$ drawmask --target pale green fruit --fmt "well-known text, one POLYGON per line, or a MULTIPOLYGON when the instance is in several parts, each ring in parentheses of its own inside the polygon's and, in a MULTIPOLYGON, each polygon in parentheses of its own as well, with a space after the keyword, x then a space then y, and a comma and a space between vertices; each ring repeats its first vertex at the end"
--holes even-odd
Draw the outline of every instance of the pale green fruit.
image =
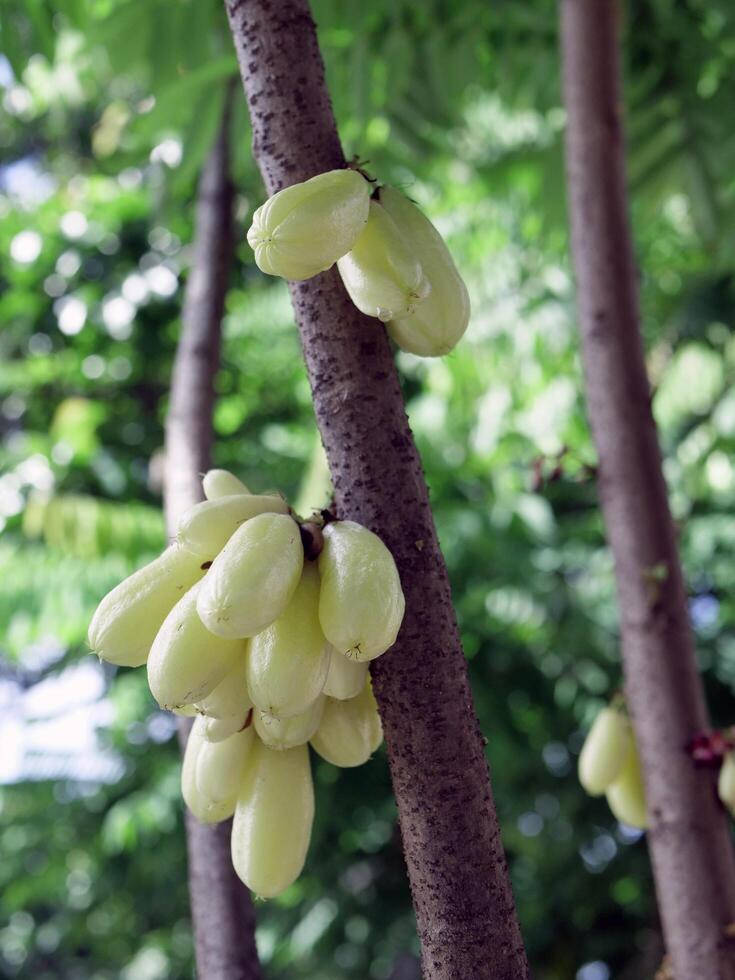
POLYGON ((202 735, 202 723, 206 720, 202 717, 196 719, 190 731, 185 750, 181 773, 181 790, 184 801, 188 808, 201 823, 217 823, 233 815, 236 800, 228 800, 223 803, 215 804, 199 792, 196 783, 196 767, 199 754, 204 743, 202 735))
POLYGON ((195 703, 209 694, 235 666, 239 658, 244 658, 246 647, 242 640, 224 639, 209 632, 202 622, 197 612, 197 599, 203 583, 199 582, 189 590, 169 613, 154 640, 148 661, 148 680, 151 691, 161 707, 170 708, 195 703))
POLYGON ((643 830, 648 827, 648 819, 643 780, 639 755, 633 738, 631 736, 623 765, 616 779, 606 790, 606 799, 615 818, 625 824, 643 830))
POLYGON ((90 647, 101 659, 114 664, 135 667, 145 663, 155 637, 164 620, 172 608, 181 598, 205 573, 199 558, 176 546, 171 546, 158 558, 126 579, 105 596, 97 608, 89 627, 88 640, 90 647))
POLYGON ((319 727, 310 744, 325 760, 339 767, 354 767, 364 764, 383 741, 382 727, 371 685, 368 677, 361 692, 356 698, 341 701, 327 698, 319 727))
POLYGON ((346 169, 331 171, 291 186, 275 194, 254 213, 252 225, 247 234, 248 241, 254 251, 257 265, 265 273, 297 281, 307 279, 329 268, 351 248, 367 222, 370 188, 364 178, 356 171, 346 169))
POLYGON ((338 261, 337 266, 344 285, 353 302, 361 312, 385 322, 410 315, 429 293, 430 287, 419 260, 404 238, 393 220, 383 207, 375 201, 371 201, 368 223, 351 250, 338 261))
POLYGON ((255 495, 237 494, 199 502, 182 515, 177 528, 177 540, 182 547, 205 559, 213 559, 220 551, 237 529, 243 524, 256 516, 266 513, 288 514, 288 503, 279 495, 255 495))
POLYGON ((244 769, 255 742, 254 728, 251 726, 217 743, 204 739, 197 754, 195 770, 195 786, 200 796, 214 807, 225 806, 234 808, 244 773, 244 769))
POLYGON ((378 194, 380 203, 396 224, 410 249, 421 264, 425 276, 431 288, 428 297, 408 316, 391 320, 387 326, 389 334, 402 349, 420 356, 438 356, 446 354, 455 346, 466 330, 469 321, 470 305, 466 287, 440 234, 432 224, 407 197, 394 188, 382 187, 378 194))
POLYGON ((241 785, 234 816, 231 839, 233 865, 238 876, 257 896, 270 899, 281 893, 295 881, 303 868, 310 839, 314 813, 314 797, 308 749, 306 745, 284 751, 273 751, 257 741, 241 785))
POLYGON ((196 703, 196 707, 199 712, 214 719, 241 719, 243 724, 252 705, 247 688, 247 652, 249 648, 249 641, 243 641, 243 648, 246 652, 244 656, 240 657, 232 669, 227 673, 222 681, 205 697, 196 703))
POLYGON ((211 469, 203 476, 202 486, 205 497, 209 500, 213 500, 235 495, 250 495, 250 489, 229 471, 222 469, 211 469))
POLYGON ((718 794, 721 801, 731 814, 735 816, 735 753, 728 751, 725 756, 720 771, 718 779, 718 794))
POLYGON ((250 637, 262 631, 277 619, 287 606, 299 582, 303 565, 303 551, 298 524, 288 515, 268 513, 254 517, 241 526, 232 536, 215 560, 204 581, 198 597, 197 607, 203 622, 211 632, 224 637, 250 637))
POLYGON ((262 742, 270 748, 277 750, 286 750, 307 743, 314 735, 318 728, 322 717, 325 701, 324 695, 320 695, 314 703, 303 713, 284 719, 279 718, 257 709, 253 713, 255 729, 262 742))
POLYGON ((214 718, 207 716, 201 716, 203 724, 202 731, 202 737, 210 742, 216 743, 221 742, 243 729, 247 721, 247 713, 244 719, 238 716, 232 716, 224 719, 214 718))
POLYGON ((368 671, 368 663, 351 660, 336 653, 331 657, 328 675, 324 687, 324 694, 332 698, 340 700, 347 700, 358 696, 364 686, 368 671))
POLYGON ((321 695, 328 672, 331 650, 324 636, 319 620, 320 585, 318 572, 314 563, 306 562, 298 586, 285 610, 268 628, 253 637, 247 664, 247 680, 250 697, 257 707, 279 718, 289 718, 304 712, 321 695))
POLYGON ((321 580, 319 617, 325 636, 338 652, 358 661, 368 661, 381 655, 395 643, 405 610, 405 602, 396 565, 390 552, 380 539, 366 528, 352 521, 338 521, 326 525, 323 531, 324 545, 317 561, 321 580))
POLYGON ((606 707, 599 712, 586 738, 579 758, 578 769, 579 782, 589 795, 596 796, 603 795, 617 777, 625 760, 631 736, 629 722, 621 712, 611 707, 606 707))
MULTIPOLYGON (((204 716, 199 716, 191 727, 181 770, 181 793, 187 806, 201 823, 218 823, 234 814, 237 795, 244 774, 242 770, 238 772, 227 796, 219 792, 216 799, 201 791, 197 781, 197 768, 200 756, 207 743, 203 736, 204 724, 207 720, 204 716)), ((243 755, 245 764, 250 747, 247 738, 241 743, 234 743, 243 755)), ((232 755, 231 746, 225 749, 226 758, 232 755)), ((251 732, 250 745, 253 737, 251 732)))
POLYGON ((196 759, 203 740, 202 735, 198 728, 198 719, 196 719, 189 732, 181 768, 181 790, 183 799, 187 806, 198 819, 203 820, 198 812, 205 813, 204 807, 199 808, 199 798, 195 784, 196 759))

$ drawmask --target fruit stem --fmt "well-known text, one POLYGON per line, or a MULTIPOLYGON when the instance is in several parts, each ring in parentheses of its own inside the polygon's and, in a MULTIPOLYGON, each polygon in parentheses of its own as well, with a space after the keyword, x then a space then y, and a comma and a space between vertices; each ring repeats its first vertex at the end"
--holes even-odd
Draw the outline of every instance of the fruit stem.
POLYGON ((322 551, 324 542, 321 527, 316 523, 312 521, 308 521, 299 525, 300 532, 306 560, 312 561, 316 559, 322 551))

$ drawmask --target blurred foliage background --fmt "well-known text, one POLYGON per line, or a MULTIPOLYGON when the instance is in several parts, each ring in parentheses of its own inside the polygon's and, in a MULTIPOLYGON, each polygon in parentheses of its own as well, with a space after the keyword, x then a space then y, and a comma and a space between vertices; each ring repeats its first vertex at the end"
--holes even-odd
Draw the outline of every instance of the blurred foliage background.
MULTIPOLYGON (((175 725, 152 703, 143 673, 99 667, 85 646, 86 625, 100 596, 164 545, 160 492, 162 424, 189 258, 196 176, 213 137, 235 60, 221 5, 217 0, 5 0, 0 31, 0 737, 0 977, 159 980, 193 975, 175 725)), ((471 290, 474 312, 468 336, 451 356, 438 362, 397 354, 412 424, 423 456, 453 587, 526 942, 538 980, 644 980, 661 960, 660 938, 644 842, 578 789, 574 771, 583 730, 620 682, 614 584, 597 505, 593 452, 584 415, 565 213, 556 11, 553 0, 513 3, 314 0, 313 4, 344 144, 381 180, 399 185, 424 206, 449 241, 471 290)), ((639 259, 643 322, 673 508, 678 522, 699 652, 715 723, 730 724, 735 681, 734 496, 735 378, 735 144, 730 123, 735 96, 735 11, 725 0, 639 0, 621 6, 632 217, 639 259)), ((317 822, 305 875, 281 898, 258 907, 258 943, 268 978, 418 978, 414 923, 401 858, 384 752, 356 774, 315 760, 317 822)), ((315 424, 285 284, 261 276, 243 239, 249 216, 264 194, 250 155, 245 102, 240 97, 233 125, 240 243, 229 289, 216 414, 216 459, 258 490, 276 487, 317 507, 325 502, 307 475, 319 461, 315 424)))

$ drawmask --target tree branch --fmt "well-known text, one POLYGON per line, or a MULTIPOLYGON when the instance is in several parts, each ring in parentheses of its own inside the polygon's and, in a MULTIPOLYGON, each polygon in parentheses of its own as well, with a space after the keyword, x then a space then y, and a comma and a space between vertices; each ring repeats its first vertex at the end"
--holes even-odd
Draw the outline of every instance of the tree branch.
MULTIPOLYGON (((198 189, 193 261, 183 304, 181 334, 173 368, 169 409, 166 421, 166 460, 165 505, 169 534, 174 528, 179 514, 202 498, 201 475, 211 466, 212 414, 215 399, 213 383, 219 363, 221 323, 234 246, 233 219, 233 190, 229 177, 229 132, 232 92, 231 86, 218 136, 204 167, 198 189)), ((190 897, 195 936, 197 971, 202 980, 262 980, 255 944, 255 915, 249 893, 233 870, 230 849, 231 820, 214 826, 201 824, 185 807, 190 897)), ((191 725, 190 719, 179 719, 179 740, 183 751, 191 725)))
POLYGON ((627 698, 642 758, 651 828, 648 837, 666 942, 676 979, 732 980, 735 975, 735 947, 725 938, 724 927, 735 918, 735 867, 724 812, 717 800, 711 772, 696 770, 684 748, 693 734, 706 728, 708 720, 689 624, 686 595, 663 475, 640 334, 635 265, 627 215, 616 30, 617 4, 610 0, 562 0, 561 19, 567 125, 567 175, 589 419, 599 456, 599 486, 607 533, 615 560, 627 698))
MULTIPOLYGON (((372 677, 384 727, 427 980, 523 980, 529 973, 516 916, 489 781, 483 741, 475 716, 443 558, 439 548, 420 460, 409 428, 397 377, 384 327, 354 309, 335 270, 290 286, 320 430, 330 464, 338 513, 370 527, 388 544, 397 561, 407 601, 406 617, 395 647, 372 665, 372 677)), ((254 153, 269 193, 345 164, 328 95, 314 26, 306 0, 225 0, 252 118, 254 153)))

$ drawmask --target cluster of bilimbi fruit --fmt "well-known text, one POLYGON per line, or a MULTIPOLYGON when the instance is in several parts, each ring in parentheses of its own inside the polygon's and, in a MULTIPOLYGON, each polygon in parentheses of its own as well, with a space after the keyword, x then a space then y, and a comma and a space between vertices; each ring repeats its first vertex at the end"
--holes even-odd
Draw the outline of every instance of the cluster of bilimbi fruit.
POLYGON ((622 698, 618 697, 599 712, 586 738, 579 758, 578 774, 581 785, 590 796, 605 795, 609 806, 616 819, 630 826, 640 829, 647 829, 648 820, 640 760, 631 725, 622 698))
POLYGON ((371 183, 357 170, 349 168, 327 172, 276 193, 256 211, 247 237, 261 271, 295 281, 306 280, 336 264, 349 296, 360 311, 385 323, 389 334, 401 349, 420 356, 438 356, 448 353, 466 331, 470 311, 468 293, 441 235, 419 209, 399 191, 386 185, 373 190, 371 183))
POLYGON ((237 874, 257 895, 266 898, 279 894, 299 876, 307 852, 315 810, 308 744, 329 763, 349 767, 365 763, 382 741, 382 729, 370 683, 367 663, 392 647, 403 619, 405 604, 397 569, 390 551, 374 533, 354 522, 323 518, 300 524, 280 494, 252 494, 233 474, 214 469, 203 478, 204 499, 181 516, 174 542, 160 557, 125 580, 102 600, 89 627, 89 644, 101 659, 118 665, 147 667, 150 689, 161 707, 195 716, 182 767, 182 795, 191 812, 202 822, 215 823, 233 816, 232 859, 237 874))
MULTIPOLYGON (((578 772, 580 783, 590 796, 605 795, 613 815, 621 822, 642 830, 648 828, 648 819, 640 760, 631 726, 621 697, 617 697, 599 712, 588 734, 579 757, 578 772)), ((718 780, 718 794, 724 806, 735 816, 735 753, 732 749, 724 754, 718 780)))

